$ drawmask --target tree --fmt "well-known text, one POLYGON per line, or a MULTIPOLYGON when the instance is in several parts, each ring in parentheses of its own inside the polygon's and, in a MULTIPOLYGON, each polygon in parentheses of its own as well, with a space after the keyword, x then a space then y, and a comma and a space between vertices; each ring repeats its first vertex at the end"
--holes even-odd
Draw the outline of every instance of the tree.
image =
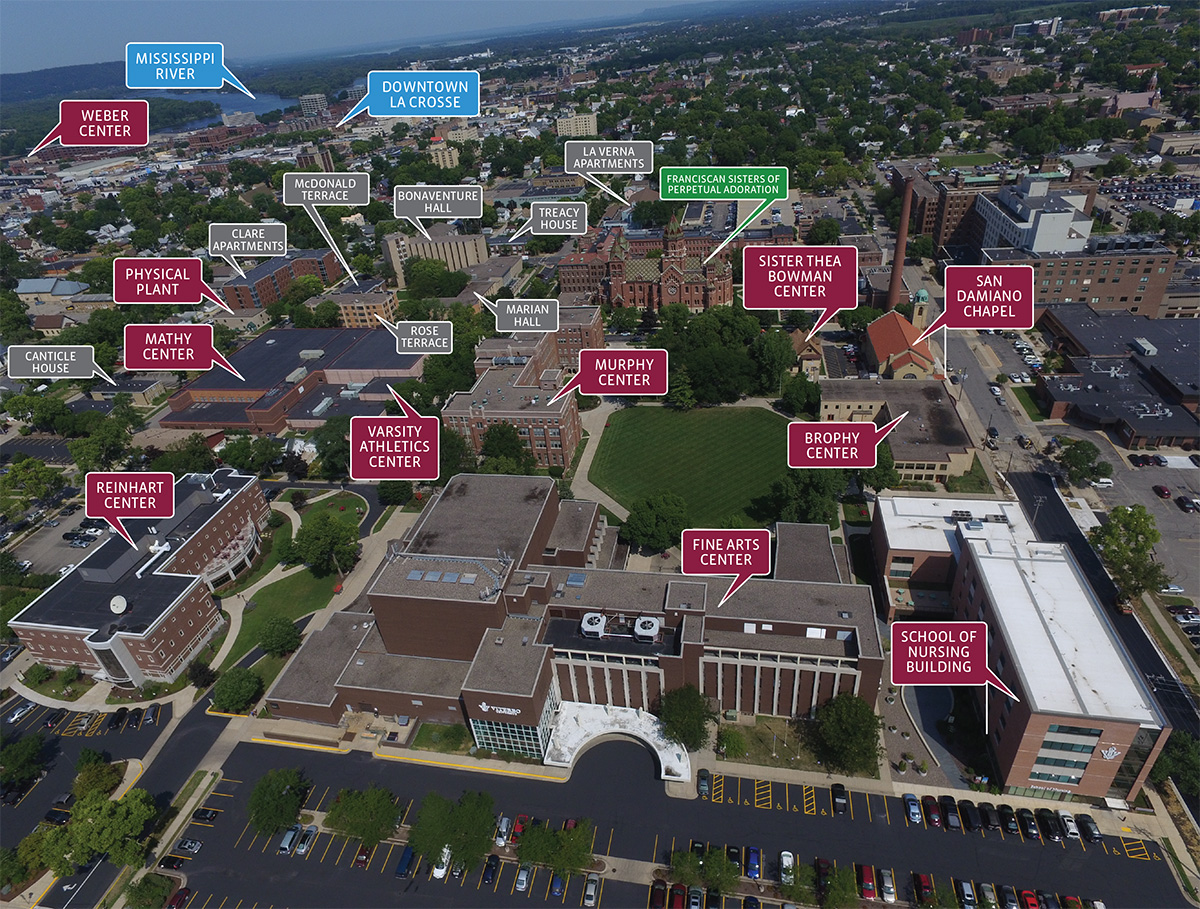
POLYGON ((691 751, 698 751, 708 743, 708 725, 717 719, 718 714, 711 706, 707 698, 693 685, 689 684, 662 694, 659 699, 658 715, 662 723, 663 733, 670 740, 678 743, 691 751))
POLYGON ((670 406, 683 412, 687 412, 694 408, 697 402, 685 367, 681 367, 670 374, 669 387, 665 402, 670 406))
POLYGON ((173 879, 156 873, 146 873, 125 890, 125 904, 135 909, 157 909, 165 904, 176 887, 173 879))
POLYGON ((301 644, 301 633, 292 621, 283 616, 274 616, 266 622, 261 633, 259 644, 263 651, 269 655, 276 657, 281 657, 296 650, 301 644))
POLYGON ((451 842, 454 808, 454 803, 437 792, 429 792, 423 799, 410 828, 408 842, 417 854, 436 857, 440 855, 443 848, 451 842))
POLYGON ((820 760, 832 770, 849 774, 864 774, 876 771, 881 753, 879 734, 882 722, 865 699, 850 693, 842 693, 818 707, 811 728, 812 745, 820 760))
POLYGON ((45 743, 44 735, 40 730, 21 738, 12 744, 0 749, 0 779, 6 782, 23 783, 33 779, 41 773, 46 763, 43 754, 45 743))
POLYGON ((39 686, 49 681, 53 676, 53 670, 41 663, 35 663, 25 671, 25 680, 27 684, 33 687, 39 686))
POLYGON ((772 483, 769 495, 772 513, 777 520, 788 522, 809 523, 829 523, 837 517, 837 497, 846 489, 847 479, 846 471, 834 469, 814 470, 789 470, 782 479, 772 483))
POLYGON ((364 846, 372 848, 395 832, 397 812, 393 793, 372 784, 367 790, 342 789, 325 818, 325 825, 348 837, 360 839, 364 846))
POLYGON ((760 389, 767 394, 781 394, 784 381, 789 369, 796 363, 797 356, 789 334, 781 329, 771 329, 760 334, 751 345, 750 352, 758 368, 758 381, 760 389))
POLYGON ((918 235, 908 239, 906 254, 907 258, 922 259, 934 259, 936 252, 936 248, 932 237, 925 235, 918 235))
MULTIPOLYGON (((323 328, 332 328, 341 326, 341 310, 337 302, 333 300, 323 300, 314 307, 313 311, 314 327, 323 328)), ((356 264, 360 258, 370 258, 361 256, 354 259, 356 264)), ((358 273, 357 265, 355 265, 356 273, 358 273)))
POLYGON ((831 874, 826 884, 822 905, 827 909, 855 909, 860 903, 854 869, 850 866, 844 864, 837 867, 831 874))
POLYGON ((0 886, 14 888, 24 882, 30 872, 20 860, 19 854, 15 848, 0 850, 0 886))
POLYGON ((734 892, 740 883, 741 870, 736 864, 732 862, 720 847, 710 847, 704 856, 703 873, 704 882, 707 887, 715 889, 724 894, 734 892))
POLYGON ((194 659, 187 669, 187 681, 199 690, 203 691, 213 684, 217 678, 217 673, 206 663, 199 659, 194 659))
POLYGON ((636 501, 621 529, 621 535, 630 542, 650 549, 662 551, 678 544, 682 530, 689 525, 686 500, 674 493, 664 492, 636 501))
POLYGON ((323 476, 328 479, 340 479, 347 476, 350 456, 349 434, 351 417, 347 415, 339 415, 328 420, 314 432, 313 439, 323 476))
POLYGON ((262 689, 262 679, 246 667, 234 666, 224 672, 213 687, 213 709, 225 713, 241 713, 248 709, 258 697, 262 689))
POLYGON ((1119 599, 1135 600, 1148 590, 1158 590, 1170 583, 1163 565, 1154 560, 1153 550, 1161 538, 1153 517, 1142 504, 1129 507, 1118 506, 1110 510, 1106 523, 1089 531, 1088 540, 1098 552, 1117 588, 1119 599))
POLYGON ((385 505, 394 505, 401 506, 406 504, 412 498, 413 492, 412 482, 400 480, 388 480, 379 482, 377 489, 380 502, 385 505))
POLYGON ((595 834, 594 824, 589 818, 582 818, 573 829, 557 831, 558 849, 552 865, 553 870, 564 876, 584 872, 589 868, 593 860, 592 846, 595 834))
POLYGON ((723 726, 718 729, 717 740, 717 749, 719 753, 727 755, 735 759, 745 754, 747 750, 747 746, 745 736, 733 726, 723 726))
POLYGON ((819 384, 810 380, 805 374, 801 372, 785 380, 781 400, 782 406, 786 411, 795 416, 802 414, 814 414, 819 410, 820 396, 820 388, 819 384))
POLYGON ((60 671, 59 679, 62 685, 67 686, 71 685, 80 678, 81 672, 78 665, 70 664, 60 671))
POLYGON ((556 832, 544 822, 540 822, 527 828, 522 834, 517 847, 517 855, 520 862, 548 866, 552 864, 558 848, 556 832))
POLYGON ((295 553, 318 577, 336 570, 342 573, 348 571, 357 560, 358 538, 358 528, 327 511, 320 511, 307 517, 296 534, 293 543, 295 553))
POLYGON ((861 306, 856 308, 840 311, 837 317, 838 324, 845 330, 855 332, 864 332, 868 325, 884 315, 882 311, 874 308, 861 306))
POLYGON ((121 769, 114 765, 106 763, 92 763, 79 770, 71 789, 77 799, 83 799, 93 792, 100 792, 107 796, 120 784, 123 775, 121 769))
POLYGON ((178 442, 171 444, 165 452, 151 462, 150 469, 156 471, 169 471, 178 478, 188 473, 210 473, 216 468, 216 460, 203 434, 197 432, 178 442))
POLYGON ((469 873, 491 849, 494 824, 494 802, 490 793, 469 791, 463 793, 458 802, 454 803, 437 793, 430 793, 425 796, 409 834, 409 843, 417 853, 437 857, 445 846, 449 846, 456 862, 461 862, 469 873))
POLYGON ((1094 443, 1083 439, 1063 447, 1059 457, 1060 462, 1067 468, 1069 481, 1076 486, 1100 477, 1111 475, 1112 467, 1108 462, 1100 461, 1100 451, 1094 443))
POLYGON ((1159 216, 1152 211, 1139 209, 1130 216, 1127 229, 1131 233, 1158 233, 1161 229, 1161 221, 1159 216))
POLYGON ((628 307, 615 307, 609 319, 608 328, 610 332, 619 333, 623 332, 628 333, 636 329, 640 320, 640 313, 636 309, 628 307))
POLYGON ((1200 741, 1184 730, 1175 730, 1150 771, 1149 778, 1157 785, 1163 784, 1168 777, 1172 778, 1183 794, 1194 798, 1200 794, 1200 741))
POLYGON ((841 234, 840 224, 835 218, 823 217, 815 221, 805 238, 806 244, 820 246, 835 245, 840 238, 841 234))
POLYGON ((146 790, 134 788, 128 791, 120 800, 110 800, 106 793, 95 791, 74 804, 71 823, 47 831, 42 841, 42 858, 56 875, 63 877, 73 874, 77 865, 87 864, 95 856, 107 853, 109 860, 116 865, 139 864, 146 850, 141 836, 146 824, 157 812, 153 798, 146 790))
POLYGON ((268 836, 295 823, 309 785, 303 778, 299 768, 278 768, 270 770, 256 782, 248 802, 248 816, 250 824, 259 832, 268 836))
POLYGON ((702 882, 702 869, 701 858, 689 850, 677 850, 670 854, 671 878, 689 888, 697 886, 702 882))
POLYGON ((894 459, 890 445, 886 442, 882 442, 877 447, 877 461, 875 467, 861 471, 859 477, 860 485, 877 491, 897 486, 901 480, 899 472, 895 469, 894 459))
MULTIPOLYGON (((13 295, 11 299, 7 297, 0 299, 0 334, 5 338, 7 342, 15 344, 28 342, 39 336, 32 329, 28 315, 28 305, 22 302, 13 295)), ((2 243, 0 249, 12 249, 7 243, 2 243)))
POLYGON ((86 767, 96 764, 101 764, 105 763, 105 758, 104 754, 89 747, 83 747, 81 750, 76 762, 75 769, 77 774, 81 772, 86 767))
POLYGON ((306 506, 308 498, 308 494, 303 488, 299 488, 292 491, 290 498, 290 503, 294 509, 298 512, 306 506))
POLYGON ((527 458, 532 459, 533 455, 522 439, 514 425, 506 422, 494 423, 487 429, 483 437, 480 450, 481 457, 485 459, 492 458, 507 458, 520 462, 527 458))

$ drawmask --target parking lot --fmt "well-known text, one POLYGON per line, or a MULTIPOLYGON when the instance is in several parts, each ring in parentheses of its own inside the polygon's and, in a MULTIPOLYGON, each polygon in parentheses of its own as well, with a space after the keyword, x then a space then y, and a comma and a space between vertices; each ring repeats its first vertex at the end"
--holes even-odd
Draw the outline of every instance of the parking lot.
MULTIPOLYGON (((303 751, 287 752, 266 744, 238 744, 225 766, 226 777, 203 804, 221 812, 211 825, 190 824, 181 835, 202 840, 203 849, 186 858, 178 875, 191 892, 188 907, 378 905, 581 904, 583 882, 576 877, 560 898, 549 894, 546 872, 537 872, 530 890, 515 891, 515 851, 504 850, 502 871, 491 885, 483 885, 481 867, 459 879, 433 880, 424 861, 408 881, 394 878, 400 843, 388 841, 376 848, 366 870, 353 867, 358 843, 323 831, 305 856, 277 854, 279 836, 262 837, 249 827, 246 804, 255 782, 267 766, 297 766, 311 783, 303 811, 325 811, 342 787, 361 789, 375 782, 395 794, 398 813, 415 811, 427 791, 456 798, 465 790, 485 789, 493 795, 497 813, 531 815, 558 827, 569 817, 589 817, 596 826, 595 853, 666 865, 672 850, 686 850, 693 839, 727 847, 760 847, 767 879, 777 874, 778 855, 786 849, 806 863, 819 856, 839 865, 863 862, 894 870, 902 895, 916 871, 947 883, 958 877, 1100 899, 1111 905, 1184 906, 1158 844, 1138 837, 1134 830, 1099 844, 1034 842, 993 832, 953 833, 908 824, 899 799, 851 791, 845 814, 835 813, 829 788, 717 775, 711 799, 672 799, 665 796, 652 756, 637 744, 611 743, 589 750, 566 783, 477 774, 440 767, 374 760, 358 752, 342 755, 303 751)), ((601 906, 646 906, 649 883, 625 883, 605 878, 601 906)), ((737 899, 725 899, 727 909, 738 905, 737 899)))
POLYGON ((61 515, 61 509, 48 510, 45 519, 59 522, 56 527, 45 523, 29 536, 12 552, 18 561, 27 560, 32 563, 30 573, 57 573, 62 567, 80 562, 104 540, 108 537, 107 531, 98 536, 92 536, 86 548, 73 547, 63 537, 63 533, 79 533, 81 523, 86 517, 83 507, 69 516, 61 515))
POLYGON ((70 711, 51 731, 44 724, 55 708, 37 706, 15 724, 6 722, 13 711, 25 699, 13 697, 3 707, 3 724, 0 729, 5 746, 22 737, 40 731, 46 735, 47 773, 15 805, 0 807, 0 846, 11 849, 36 826, 58 796, 70 791, 74 779, 76 762, 82 749, 86 747, 103 753, 110 762, 144 756, 171 718, 171 705, 163 705, 156 723, 150 725, 143 722, 136 728, 127 723, 118 729, 107 729, 111 713, 70 711))

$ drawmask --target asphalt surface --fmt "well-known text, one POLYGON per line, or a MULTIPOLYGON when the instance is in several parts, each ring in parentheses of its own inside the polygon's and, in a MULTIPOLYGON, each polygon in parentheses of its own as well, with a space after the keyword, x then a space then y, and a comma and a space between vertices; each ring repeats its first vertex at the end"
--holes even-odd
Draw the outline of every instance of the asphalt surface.
POLYGON ((1009 479, 1027 515, 1033 518, 1035 530, 1042 541, 1066 543, 1103 604, 1110 610, 1109 617, 1135 663, 1154 689, 1160 705, 1175 728, 1200 736, 1200 722, 1195 705, 1177 683, 1171 671, 1132 615, 1123 615, 1115 611, 1115 589, 1099 558, 1073 520, 1066 506, 1055 491, 1052 478, 1042 473, 1014 472, 1009 479))
MULTIPOLYGON (((136 786, 150 792, 160 809, 166 809, 176 794, 187 782, 199 761, 216 741, 228 722, 225 718, 209 716, 198 708, 191 711, 183 718, 149 768, 136 782, 136 786)), ((105 861, 80 869, 73 877, 56 880, 37 905, 48 909, 66 909, 97 906, 115 880, 118 869, 105 861)), ((48 796, 47 808, 54 796, 48 796)))
POLYGON ((107 532, 100 536, 90 538, 88 548, 75 548, 62 538, 64 532, 79 531, 81 522, 87 517, 82 507, 71 516, 59 516, 59 509, 47 510, 47 518, 59 522, 57 527, 44 523, 35 531, 23 539, 13 553, 18 561, 27 560, 32 562, 31 573, 54 573, 66 565, 78 564, 108 536, 107 532))
POLYGON ((11 459, 14 454, 21 452, 31 457, 38 458, 49 464, 59 465, 73 463, 64 437, 37 434, 22 436, 13 429, 0 440, 0 460, 6 461, 11 459))
POLYGON ((0 846, 13 849, 25 835, 32 831, 60 795, 70 792, 75 775, 75 766, 81 751, 86 747, 103 753, 110 762, 144 756, 170 719, 171 707, 165 705, 156 726, 127 727, 120 730, 107 730, 108 713, 97 713, 89 720, 86 712, 72 711, 51 731, 42 726, 52 712, 50 708, 39 706, 16 724, 7 723, 7 718, 23 698, 17 698, 7 707, 0 731, 4 746, 42 730, 46 740, 45 755, 49 763, 46 777, 35 785, 16 806, 0 808, 0 846))
MULTIPOLYGON (((380 761, 358 752, 346 755, 282 750, 270 745, 239 744, 225 764, 226 777, 205 804, 222 812, 211 826, 192 824, 184 835, 202 840, 202 850, 184 863, 182 882, 191 890, 188 907, 275 905, 327 907, 400 905, 459 906, 534 904, 580 905, 583 882, 575 878, 561 898, 547 894, 549 882, 541 871, 525 895, 513 890, 515 854, 507 852, 508 865, 485 898, 478 867, 460 879, 432 880, 424 861, 407 884, 393 877, 400 847, 387 841, 376 849, 366 870, 353 868, 358 842, 322 832, 306 856, 278 855, 279 834, 264 838, 248 826, 246 804, 255 782, 267 767, 297 766, 312 783, 303 810, 327 810, 341 787, 364 788, 374 781, 395 794, 399 813, 416 811, 424 794, 434 791, 455 799, 465 790, 486 790, 494 796, 497 813, 530 815, 558 827, 569 817, 590 817, 596 826, 595 853, 665 863, 672 850, 685 850, 693 837, 713 844, 760 847, 768 879, 777 872, 778 853, 786 848, 806 863, 818 855, 838 864, 864 862, 894 869, 902 895, 911 892, 912 871, 931 874, 939 888, 957 876, 1098 899, 1112 906, 1185 906, 1157 842, 1107 837, 1104 845, 1036 843, 991 832, 965 834, 907 824, 900 800, 851 792, 848 813, 834 815, 829 789, 717 776, 712 799, 669 799, 665 794, 652 755, 640 745, 620 742, 601 745, 585 754, 567 783, 481 775, 442 767, 380 761)), ((601 895, 600 906, 646 906, 649 887, 608 881, 601 895)))

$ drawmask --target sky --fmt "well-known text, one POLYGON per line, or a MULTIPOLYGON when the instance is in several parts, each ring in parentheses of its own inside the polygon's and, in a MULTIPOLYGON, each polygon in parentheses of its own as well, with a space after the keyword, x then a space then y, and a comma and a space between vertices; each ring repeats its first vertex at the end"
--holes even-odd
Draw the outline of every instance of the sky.
MULTIPOLYGON (((0 73, 15 73, 61 66, 122 60, 127 41, 219 41, 224 44, 226 63, 284 56, 378 50, 381 43, 395 41, 394 47, 460 34, 464 37, 497 28, 591 21, 600 16, 637 20, 679 5, 696 6, 696 0, 536 0, 3 0, 0 4, 0 73)), ((714 5, 733 6, 738 0, 726 0, 714 5)))

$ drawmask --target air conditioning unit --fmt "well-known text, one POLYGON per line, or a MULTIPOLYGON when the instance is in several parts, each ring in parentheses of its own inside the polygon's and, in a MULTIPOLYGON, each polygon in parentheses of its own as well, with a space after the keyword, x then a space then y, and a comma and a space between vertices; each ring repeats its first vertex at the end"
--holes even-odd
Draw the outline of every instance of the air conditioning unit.
POLYGON ((650 642, 654 641, 658 634, 660 629, 660 620, 652 617, 642 617, 635 622, 634 629, 634 638, 643 642, 650 642))
POLYGON ((600 613, 594 612, 584 614, 581 624, 581 634, 586 637, 595 638, 601 638, 604 632, 606 621, 604 616, 600 613))

